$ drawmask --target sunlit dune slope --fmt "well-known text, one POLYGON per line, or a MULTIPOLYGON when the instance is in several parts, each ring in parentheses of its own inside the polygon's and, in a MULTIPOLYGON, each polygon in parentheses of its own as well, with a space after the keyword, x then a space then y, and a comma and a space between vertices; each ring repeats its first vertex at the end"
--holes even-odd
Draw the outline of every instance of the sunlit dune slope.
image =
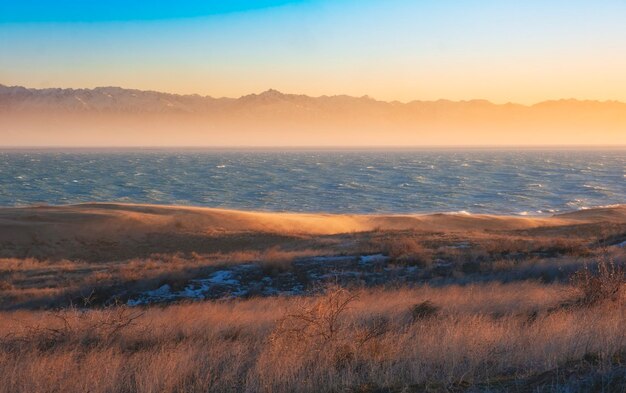
POLYGON ((92 203, 64 206, 49 206, 0 209, 0 241, 23 241, 35 238, 48 239, 71 236, 85 238, 95 237, 106 239, 137 237, 156 232, 177 234, 202 235, 255 232, 296 235, 316 235, 378 230, 472 231, 493 230, 511 230, 602 222, 626 223, 626 205, 585 210, 548 217, 524 217, 456 214, 400 215, 371 215, 253 212, 195 207, 92 203))

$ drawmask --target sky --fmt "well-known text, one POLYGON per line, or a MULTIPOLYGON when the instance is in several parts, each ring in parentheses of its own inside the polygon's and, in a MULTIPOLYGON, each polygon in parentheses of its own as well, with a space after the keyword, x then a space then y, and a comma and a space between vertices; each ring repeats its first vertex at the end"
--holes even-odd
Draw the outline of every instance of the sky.
POLYGON ((370 0, 156 1, 0 0, 0 84, 39 88, 52 87, 92 88, 98 86, 114 86, 188 94, 236 97, 273 88, 284 92, 314 95, 367 95, 384 100, 486 99, 497 103, 516 102, 529 104, 549 99, 569 98, 626 101, 626 2, 614 0, 585 1, 431 0, 370 0))

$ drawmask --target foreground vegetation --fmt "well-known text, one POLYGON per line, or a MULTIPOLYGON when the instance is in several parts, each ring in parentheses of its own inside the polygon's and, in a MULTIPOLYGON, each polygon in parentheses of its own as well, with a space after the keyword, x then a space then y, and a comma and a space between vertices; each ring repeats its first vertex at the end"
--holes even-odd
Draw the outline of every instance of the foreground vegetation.
POLYGON ((174 225, 173 233, 139 235, 125 242, 104 243, 71 235, 54 242, 1 231, 0 288, 0 392, 122 392, 364 392, 626 392, 626 304, 624 268, 626 261, 626 224, 610 212, 599 221, 527 228, 465 230, 465 219, 480 222, 481 218, 456 218, 464 225, 453 231, 379 229, 331 234, 271 233, 255 230, 204 233, 200 226, 191 233, 174 225), (198 298, 145 298, 146 302, 131 302, 142 294, 166 287, 183 293, 192 281, 221 276, 198 298), (232 281, 248 291, 233 294, 232 281))
POLYGON ((570 275, 605 252, 606 246, 626 232, 626 226, 609 227, 595 236, 574 227, 566 233, 546 234, 542 232, 481 232, 453 233, 410 231, 379 231, 323 236, 302 236, 274 237, 263 235, 248 235, 239 241, 239 248, 231 244, 226 252, 214 244, 203 252, 187 251, 168 253, 148 253, 144 256, 125 259, 104 258, 100 259, 24 257, 0 258, 0 310, 55 308, 73 305, 102 306, 123 303, 137 294, 167 285, 173 288, 184 288, 191 280, 206 277, 219 270, 249 264, 258 267, 254 273, 239 278, 244 286, 251 287, 263 282, 265 276, 276 282, 293 281, 308 291, 315 291, 319 285, 341 281, 342 285, 355 286, 435 284, 465 284, 474 282, 536 280, 548 283, 567 281, 570 275), (384 263, 366 265, 334 265, 329 261, 313 263, 315 256, 354 256, 356 261, 359 255, 384 255, 389 259, 384 263), (411 270, 410 278, 397 276, 403 270, 411 270), (383 278, 379 275, 384 271, 389 272, 383 278))
POLYGON ((2 313, 0 332, 0 392, 323 392, 346 391, 362 392, 465 391, 625 391, 626 373, 623 362, 626 351, 626 311, 622 294, 588 303, 579 301, 585 292, 570 285, 522 283, 413 288, 348 290, 331 286, 318 296, 265 298, 171 305, 167 307, 131 308, 123 306, 94 310, 72 308, 56 311, 19 311, 2 313))

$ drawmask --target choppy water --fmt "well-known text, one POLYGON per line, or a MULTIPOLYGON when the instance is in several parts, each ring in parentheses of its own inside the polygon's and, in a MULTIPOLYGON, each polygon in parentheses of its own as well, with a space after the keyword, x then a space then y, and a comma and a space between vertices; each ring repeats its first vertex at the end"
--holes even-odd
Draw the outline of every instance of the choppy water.
POLYGON ((600 151, 452 151, 448 150, 384 151, 184 151, 143 150, 139 151, 0 151, 0 206, 18 206, 36 204, 66 204, 93 201, 176 204, 256 210, 356 213, 388 212, 393 213, 466 211, 474 213, 523 214, 543 214, 626 202, 626 150, 600 151))

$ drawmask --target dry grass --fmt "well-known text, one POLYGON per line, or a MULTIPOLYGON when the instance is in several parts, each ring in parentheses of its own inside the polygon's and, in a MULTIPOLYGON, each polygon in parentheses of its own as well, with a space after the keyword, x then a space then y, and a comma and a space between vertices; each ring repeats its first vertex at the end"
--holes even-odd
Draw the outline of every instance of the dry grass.
POLYGON ((419 240, 414 237, 408 236, 395 236, 397 237, 385 238, 378 241, 375 247, 391 258, 394 262, 409 265, 415 265, 423 267, 427 267, 431 265, 433 260, 433 252, 422 245, 419 240))
POLYGON ((158 287, 166 283, 174 288, 183 287, 191 279, 204 276, 216 268, 244 263, 257 263, 269 274, 289 270, 295 259, 319 255, 325 251, 307 249, 287 250, 274 246, 264 250, 248 250, 225 253, 200 254, 194 253, 153 254, 146 258, 135 258, 130 260, 103 262, 87 262, 79 260, 59 260, 28 258, 8 258, 0 259, 0 309, 8 307, 51 307, 67 305, 81 301, 82 297, 93 294, 95 304, 114 297, 116 291, 136 292, 158 287))
POLYGON ((42 308, 64 306, 78 302, 86 295, 94 293, 94 303, 108 302, 121 292, 134 293, 157 288, 167 283, 171 288, 183 288, 191 279, 205 277, 214 270, 225 266, 256 262, 265 274, 271 276, 292 270, 294 261, 301 258, 323 255, 378 253, 389 255, 393 264, 418 267, 426 278, 430 275, 438 275, 436 263, 443 262, 451 265, 452 277, 459 278, 465 275, 509 275, 514 279, 540 277, 548 282, 565 279, 571 270, 597 251, 588 247, 582 250, 588 240, 564 240, 560 237, 543 239, 514 234, 468 233, 465 237, 419 232, 378 232, 305 239, 279 245, 271 243, 266 247, 244 248, 245 242, 237 249, 227 252, 198 253, 194 252, 150 254, 144 257, 122 260, 90 261, 62 259, 10 258, 0 259, 0 309, 17 308, 42 308))
MULTIPOLYGON (((567 286, 517 283, 386 290, 346 290, 336 288, 319 296, 300 298, 273 298, 177 305, 139 310, 115 307, 102 310, 42 312, 15 311, 0 313, 0 358, 1 392, 283 392, 373 391, 380 388, 410 392, 434 385, 440 390, 472 386, 499 386, 494 381, 504 384, 566 366, 573 361, 594 363, 606 368, 619 363, 626 346, 626 309, 623 302, 599 303, 590 307, 562 309, 555 306, 567 301, 571 293, 567 286), (427 302, 438 310, 415 318, 416 304, 427 302)), ((559 391, 559 378, 556 374, 546 382, 545 391, 559 391)))
POLYGON ((603 256, 597 260, 593 267, 586 265, 572 276, 571 280, 575 290, 579 293, 578 302, 587 305, 592 305, 600 302, 611 301, 615 302, 621 299, 626 285, 626 272, 623 265, 617 264, 614 260, 607 256, 603 256))
POLYGON ((7 247, 2 254, 11 257, 0 262, 0 314, 0 392, 81 392, 354 392, 499 391, 545 392, 626 391, 624 359, 626 352, 626 312, 621 265, 626 257, 624 249, 611 248, 616 264, 589 264, 602 250, 599 246, 624 240, 624 225, 615 224, 602 231, 602 224, 581 226, 575 223, 565 228, 557 227, 441 232, 421 230, 386 230, 328 235, 286 236, 261 233, 211 234, 179 224, 179 234, 154 234, 124 243, 80 243, 78 239, 45 247, 25 243, 24 249, 7 247), (389 255, 392 262, 371 264, 372 276, 401 265, 414 270, 414 287, 384 282, 373 288, 329 288, 312 296, 255 298, 172 304, 162 307, 131 308, 102 301, 120 293, 155 289, 166 283, 173 288, 182 288, 191 280, 231 265, 258 263, 264 275, 297 276, 294 260, 319 255, 358 255, 379 253, 389 255), (569 274, 587 263, 589 268, 568 281, 569 274), (32 247, 41 258, 24 257, 32 247), (440 267, 452 270, 444 275, 436 274, 440 267), (64 244, 76 247, 64 252, 64 244))

